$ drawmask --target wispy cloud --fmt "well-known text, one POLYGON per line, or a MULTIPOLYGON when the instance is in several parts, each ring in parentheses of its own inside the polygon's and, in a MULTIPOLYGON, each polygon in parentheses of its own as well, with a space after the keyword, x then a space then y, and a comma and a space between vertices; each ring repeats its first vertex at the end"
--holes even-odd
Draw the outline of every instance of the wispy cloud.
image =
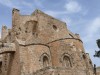
POLYGON ((8 7, 13 8, 13 7, 16 8, 20 8, 19 4, 13 1, 9 0, 0 0, 0 4, 1 4, 8 7))
MULTIPOLYGON (((60 10, 56 11, 52 10, 54 11, 51 10, 46 10, 45 12, 52 16, 56 17, 57 16, 67 15, 70 14, 74 14, 78 13, 83 15, 84 17, 88 12, 87 8, 86 10, 85 7, 81 6, 80 2, 79 4, 78 1, 74 0, 68 0, 63 6, 64 10, 60 11, 62 10, 58 11, 60 10)), ((63 21, 65 19, 64 17, 63 21)))
POLYGON ((89 26, 88 30, 88 34, 95 34, 100 28, 100 17, 96 17, 90 24, 92 26, 89 26))
POLYGON ((0 4, 1 4, 10 8, 19 8, 20 9, 24 7, 24 8, 27 7, 30 9, 30 8, 37 7, 42 7, 42 3, 38 0, 27 1, 23 0, 19 1, 19 0, 18 1, 12 0, 0 0, 0 4))
POLYGON ((97 17, 93 19, 88 22, 87 23, 85 28, 84 31, 85 34, 82 38, 85 46, 86 52, 90 53, 91 58, 94 64, 97 64, 95 65, 100 66, 99 62, 100 62, 100 60, 98 60, 98 59, 93 57, 94 53, 95 55, 95 50, 99 50, 96 44, 96 40, 100 38, 100 29, 99 31, 100 27, 100 17, 97 17))
POLYGON ((72 24, 72 20, 68 17, 63 17, 61 20, 65 22, 67 23, 65 24, 71 25, 72 24))
POLYGON ((54 17, 60 16, 66 14, 66 11, 49 11, 47 10, 44 12, 54 17))
POLYGON ((69 1, 69 2, 65 4, 66 11, 70 13, 76 13, 81 11, 82 9, 81 5, 76 1, 69 1))
POLYGON ((95 36, 96 37, 98 35, 95 35, 99 32, 100 26, 100 17, 97 17, 91 21, 87 24, 87 27, 85 31, 86 32, 86 36, 84 37, 83 38, 85 42, 88 42, 93 40, 95 36))
POLYGON ((13 9, 11 8, 16 8, 22 11, 20 12, 24 14, 29 14, 33 12, 34 9, 43 7, 42 2, 39 0, 30 0, 32 1, 20 0, 21 1, 17 0, 0 0, 0 4, 1 4, 7 7, 13 9), (23 9, 24 9, 24 10, 23 11, 23 9))

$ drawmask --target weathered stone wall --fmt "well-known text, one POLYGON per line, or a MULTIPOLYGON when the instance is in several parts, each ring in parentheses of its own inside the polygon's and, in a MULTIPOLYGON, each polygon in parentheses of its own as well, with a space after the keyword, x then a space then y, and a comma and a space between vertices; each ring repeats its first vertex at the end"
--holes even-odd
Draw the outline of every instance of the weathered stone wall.
POLYGON ((20 62, 22 63, 21 66, 22 64, 21 70, 21 74, 25 73, 26 74, 30 74, 37 71, 38 70, 43 68, 44 66, 43 67, 43 62, 42 58, 43 60, 43 56, 47 56, 49 58, 49 62, 48 66, 52 66, 51 61, 51 55, 50 51, 48 47, 43 45, 32 45, 24 47, 22 45, 20 48, 20 62))
POLYGON ((1 75, 21 75, 19 74, 20 73, 20 66, 19 65, 20 65, 19 63, 21 62, 19 62, 19 52, 18 52, 18 47, 17 44, 15 45, 11 43, 3 43, 2 47, 0 47, 0 53, 2 55, 2 61, 1 62, 2 62, 1 71, 2 71, 2 74, 1 75), (17 49, 17 50, 16 49, 17 49), (15 52, 16 51, 16 52, 15 52))
POLYGON ((98 67, 96 68, 97 74, 98 75, 100 75, 100 67, 98 67))
POLYGON ((77 70, 66 68, 52 67, 49 67, 41 69, 31 75, 87 75, 86 71, 84 70, 77 70))
MULTIPOLYGON (((16 38, 22 40, 22 41, 26 41, 26 44, 35 43, 47 43, 58 39, 65 38, 69 36, 68 33, 68 31, 67 31, 65 23, 55 19, 51 17, 46 15, 47 14, 42 13, 38 10, 37 9, 34 13, 35 15, 28 16, 17 14, 16 15, 16 10, 15 12, 14 10, 15 14, 12 16, 16 18, 13 19, 13 28, 14 26, 13 30, 15 31, 16 38), (15 16, 19 15, 18 16, 18 17, 15 16), (16 19, 17 17, 17 21, 16 19), (63 33, 65 34, 62 34, 63 33)), ((18 14, 18 10, 17 12, 18 14)))
POLYGON ((8 30, 6 26, 2 26, 2 30, 1 37, 2 41, 7 35, 8 33, 8 30))
MULTIPOLYGON (((8 30, 8 34, 5 39, 1 42, 4 43, 11 43, 15 44, 15 49, 16 49, 14 53, 9 52, 5 52, 5 50, 4 50, 3 54, 2 67, 2 75, 93 75, 93 67, 91 61, 89 57, 85 52, 82 41, 81 40, 78 34, 74 34, 68 30, 65 23, 54 18, 38 10, 37 10, 31 15, 22 15, 20 14, 18 9, 13 9, 12 14, 12 29, 10 30, 8 30), (5 69, 6 67, 6 71, 5 69)), ((5 49, 5 48, 4 44, 0 45, 0 49, 5 49)))

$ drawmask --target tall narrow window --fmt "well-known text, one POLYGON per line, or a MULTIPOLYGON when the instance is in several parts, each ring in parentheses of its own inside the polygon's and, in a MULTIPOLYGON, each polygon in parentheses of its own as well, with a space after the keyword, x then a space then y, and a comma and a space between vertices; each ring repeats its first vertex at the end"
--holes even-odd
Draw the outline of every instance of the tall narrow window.
POLYGON ((43 59, 43 66, 46 67, 48 66, 49 62, 49 60, 47 56, 44 56, 43 59))
POLYGON ((68 56, 64 56, 63 59, 63 66, 68 67, 66 68, 71 67, 71 62, 69 57, 68 56))
POLYGON ((35 34, 37 29, 37 24, 38 22, 37 21, 33 21, 32 23, 33 25, 33 29, 32 33, 35 34))

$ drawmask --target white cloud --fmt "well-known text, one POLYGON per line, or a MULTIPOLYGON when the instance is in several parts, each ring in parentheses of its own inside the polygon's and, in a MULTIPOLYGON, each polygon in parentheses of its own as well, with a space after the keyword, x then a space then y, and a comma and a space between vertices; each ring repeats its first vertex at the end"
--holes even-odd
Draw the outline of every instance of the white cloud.
POLYGON ((100 25, 100 17, 97 17, 91 21, 87 24, 87 27, 85 31, 86 35, 87 36, 83 37, 83 39, 85 42, 89 42, 93 40, 94 39, 100 35, 97 35, 98 31, 99 33, 100 25))
POLYGON ((67 14, 66 11, 46 11, 44 12, 54 17, 56 17, 62 15, 67 14))
POLYGON ((63 19, 62 17, 62 21, 66 22, 66 24, 71 25, 72 23, 71 24, 72 20, 68 17, 64 17, 63 19))
POLYGON ((13 8, 13 7, 16 8, 20 8, 19 4, 15 4, 17 3, 10 0, 0 0, 0 4, 4 5, 8 7, 13 8))
MULTIPOLYGON (((78 13, 82 14, 84 17, 88 12, 88 10, 87 10, 80 5, 77 1, 73 0, 70 0, 67 2, 66 3, 63 7, 66 9, 62 11, 58 11, 46 10, 45 12, 50 15, 54 17, 57 17, 58 16, 71 14, 78 13)), ((62 20, 66 21, 65 18, 62 20)))
POLYGON ((67 12, 71 13, 75 13, 80 12, 82 8, 80 4, 78 2, 74 1, 68 1, 70 2, 66 3, 65 7, 67 12))
POLYGON ((98 17, 94 19, 90 24, 92 26, 89 26, 88 30, 88 34, 95 34, 100 28, 100 17, 98 17))
POLYGON ((58 14, 58 12, 48 11, 46 11, 44 12, 54 17, 56 17, 58 14))
MULTIPOLYGON (((95 50, 99 50, 97 46, 96 41, 98 39, 100 39, 100 29, 99 31, 100 27, 100 17, 97 17, 93 19, 88 22, 86 22, 86 25, 84 29, 83 27, 84 31, 83 31, 85 35, 82 34, 83 37, 82 38, 84 45, 84 46, 86 50, 86 52, 90 53, 91 58, 94 64, 96 64, 98 67, 100 64, 98 63, 99 61, 100 63, 100 60, 99 60, 93 57, 94 53, 95 55, 95 50), (97 61, 98 60, 98 62, 97 61)), ((80 30, 81 32, 81 29, 80 30)))

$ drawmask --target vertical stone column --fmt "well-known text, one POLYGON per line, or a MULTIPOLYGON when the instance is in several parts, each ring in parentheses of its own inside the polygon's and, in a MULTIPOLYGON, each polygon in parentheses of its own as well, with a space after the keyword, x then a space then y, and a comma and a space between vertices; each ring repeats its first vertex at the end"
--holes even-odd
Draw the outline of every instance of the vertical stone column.
POLYGON ((16 28, 17 24, 18 25, 19 16, 20 14, 18 9, 13 8, 12 13, 12 28, 15 32, 16 28))
POLYGON ((7 26, 2 26, 2 30, 1 37, 2 40, 7 36, 8 32, 7 26))

